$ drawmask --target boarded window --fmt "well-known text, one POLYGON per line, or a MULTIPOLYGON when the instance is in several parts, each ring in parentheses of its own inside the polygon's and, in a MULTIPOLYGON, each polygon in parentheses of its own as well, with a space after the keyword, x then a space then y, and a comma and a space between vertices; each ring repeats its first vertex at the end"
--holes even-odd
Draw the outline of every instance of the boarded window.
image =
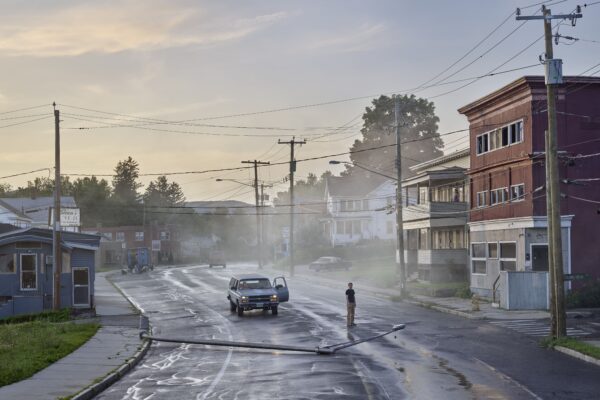
POLYGON ((471 257, 476 258, 485 258, 486 256, 486 252, 485 243, 473 243, 471 246, 471 257))

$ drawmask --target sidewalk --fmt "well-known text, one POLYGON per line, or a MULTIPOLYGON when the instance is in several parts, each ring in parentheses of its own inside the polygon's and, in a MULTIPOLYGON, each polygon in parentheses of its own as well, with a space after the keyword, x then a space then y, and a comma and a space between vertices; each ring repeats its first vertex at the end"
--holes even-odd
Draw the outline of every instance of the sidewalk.
POLYGON ((95 297, 97 314, 101 327, 91 339, 72 353, 51 365, 28 379, 0 388, 0 399, 22 400, 35 399, 55 399, 72 396, 73 399, 89 399, 107 387, 130 369, 135 361, 139 361, 147 348, 139 338, 138 323, 139 317, 136 311, 124 297, 106 280, 106 273, 96 274, 95 285, 95 297))

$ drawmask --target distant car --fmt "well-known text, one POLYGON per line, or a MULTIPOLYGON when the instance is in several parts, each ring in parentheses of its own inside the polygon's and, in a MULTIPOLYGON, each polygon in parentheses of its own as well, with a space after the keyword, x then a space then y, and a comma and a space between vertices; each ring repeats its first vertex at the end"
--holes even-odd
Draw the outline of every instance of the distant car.
POLYGON ((314 271, 319 272, 323 270, 349 270, 353 264, 349 261, 345 261, 338 257, 321 257, 313 262, 309 264, 309 269, 314 271))
POLYGON ((224 252, 220 250, 213 250, 209 252, 209 259, 208 263, 210 269, 214 266, 221 266, 226 269, 226 264, 224 252))
POLYGON ((256 274, 246 274, 230 278, 227 297, 230 303, 230 311, 235 312, 241 317, 245 311, 256 309, 265 310, 271 310, 273 315, 278 315, 278 304, 289 301, 289 292, 286 281, 284 277, 278 277, 274 278, 272 284, 269 278, 256 274))

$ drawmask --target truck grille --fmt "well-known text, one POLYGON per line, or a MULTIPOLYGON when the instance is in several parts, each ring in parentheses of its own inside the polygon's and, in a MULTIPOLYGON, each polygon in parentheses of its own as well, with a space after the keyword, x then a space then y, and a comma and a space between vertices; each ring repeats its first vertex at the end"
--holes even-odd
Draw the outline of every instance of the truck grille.
POLYGON ((267 296, 250 296, 250 299, 249 297, 250 302, 269 302, 270 300, 270 296, 266 295, 267 296))

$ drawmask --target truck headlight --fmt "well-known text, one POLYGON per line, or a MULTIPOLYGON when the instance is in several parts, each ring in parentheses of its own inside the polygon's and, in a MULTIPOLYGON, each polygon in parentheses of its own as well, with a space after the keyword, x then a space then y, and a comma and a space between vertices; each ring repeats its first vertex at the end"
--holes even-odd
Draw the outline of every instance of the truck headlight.
POLYGON ((271 301, 276 302, 278 300, 278 296, 276 295, 271 295, 270 297, 271 301))
POLYGON ((247 303, 249 300, 247 296, 242 296, 241 298, 241 302, 243 303, 247 303))

